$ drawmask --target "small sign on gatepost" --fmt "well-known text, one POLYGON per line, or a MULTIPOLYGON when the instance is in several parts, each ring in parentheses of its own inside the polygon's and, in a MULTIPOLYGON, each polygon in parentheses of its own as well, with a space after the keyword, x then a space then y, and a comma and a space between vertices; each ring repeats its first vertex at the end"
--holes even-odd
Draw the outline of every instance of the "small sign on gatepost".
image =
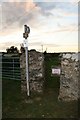
POLYGON ((61 71, 60 67, 52 67, 52 75, 60 75, 61 71))

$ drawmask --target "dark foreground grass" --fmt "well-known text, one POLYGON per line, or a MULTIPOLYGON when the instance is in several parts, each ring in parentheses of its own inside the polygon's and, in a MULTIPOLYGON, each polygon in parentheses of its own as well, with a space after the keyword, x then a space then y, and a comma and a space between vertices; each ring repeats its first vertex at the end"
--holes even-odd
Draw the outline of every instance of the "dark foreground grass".
POLYGON ((30 98, 27 98, 26 94, 21 94, 21 85, 20 81, 15 81, 3 79, 3 94, 2 92, 3 98, 2 96, 3 104, 3 110, 2 108, 3 113, 2 114, 3 118, 77 118, 78 116, 78 102, 76 101, 70 102, 66 102, 58 101, 59 89, 60 83, 59 78, 60 80, 59 76, 52 76, 51 73, 51 67, 54 66, 60 66, 60 62, 58 58, 58 56, 53 56, 53 53, 50 57, 50 54, 46 54, 48 55, 45 55, 45 75, 44 92, 42 94, 32 93, 31 94, 30 98))
POLYGON ((56 90, 58 89, 48 89, 44 91, 46 92, 42 94, 38 94, 34 93, 36 94, 31 93, 31 97, 28 99, 27 100, 26 94, 21 94, 20 83, 19 81, 13 81, 7 80, 3 80, 3 105, 2 103, 3 110, 2 108, 3 113, 2 114, 3 118, 77 118, 78 116, 78 105, 76 101, 65 103, 67 102, 64 102, 58 101, 58 95, 56 90))

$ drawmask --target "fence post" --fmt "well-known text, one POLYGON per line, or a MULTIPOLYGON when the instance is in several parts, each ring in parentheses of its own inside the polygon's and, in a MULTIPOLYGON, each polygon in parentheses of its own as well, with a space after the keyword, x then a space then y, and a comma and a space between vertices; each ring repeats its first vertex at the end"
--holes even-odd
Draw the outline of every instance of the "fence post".
POLYGON ((13 80, 14 78, 14 57, 13 59, 13 80))

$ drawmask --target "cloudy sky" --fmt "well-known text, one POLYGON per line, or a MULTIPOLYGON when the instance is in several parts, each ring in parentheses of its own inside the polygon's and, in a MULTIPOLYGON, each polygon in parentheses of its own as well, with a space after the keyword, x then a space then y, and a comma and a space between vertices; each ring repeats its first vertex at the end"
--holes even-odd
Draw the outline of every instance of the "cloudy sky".
POLYGON ((64 52, 68 51, 69 52, 74 51, 78 51, 78 1, 76 0, 64 0, 64 2, 57 0, 56 1, 52 0, 10 0, 0 0, 0 42, 0 51, 5 51, 6 49, 7 48, 13 45, 18 47, 19 48, 20 48, 20 44, 23 43, 24 38, 23 37, 24 28, 24 24, 27 24, 30 28, 30 32, 28 40, 29 48, 30 49, 36 49, 40 51, 42 51, 42 45, 43 47, 43 51, 47 50, 47 52, 64 52))

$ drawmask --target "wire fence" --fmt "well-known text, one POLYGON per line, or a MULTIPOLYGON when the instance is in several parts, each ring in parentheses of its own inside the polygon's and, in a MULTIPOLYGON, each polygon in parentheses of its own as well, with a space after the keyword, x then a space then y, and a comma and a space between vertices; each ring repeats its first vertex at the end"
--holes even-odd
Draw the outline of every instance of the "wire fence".
POLYGON ((6 79, 15 80, 21 80, 20 64, 19 57, 20 56, 15 57, 11 56, 2 56, 2 72, 1 70, 2 74, 2 79, 6 79))
POLYGON ((2 53, 0 53, 0 82, 2 78, 2 53))
POLYGON ((2 62, 1 64, 2 60, 2 53, 0 53, 0 119, 2 119, 2 72, 1 74, 2 68, 2 62))

